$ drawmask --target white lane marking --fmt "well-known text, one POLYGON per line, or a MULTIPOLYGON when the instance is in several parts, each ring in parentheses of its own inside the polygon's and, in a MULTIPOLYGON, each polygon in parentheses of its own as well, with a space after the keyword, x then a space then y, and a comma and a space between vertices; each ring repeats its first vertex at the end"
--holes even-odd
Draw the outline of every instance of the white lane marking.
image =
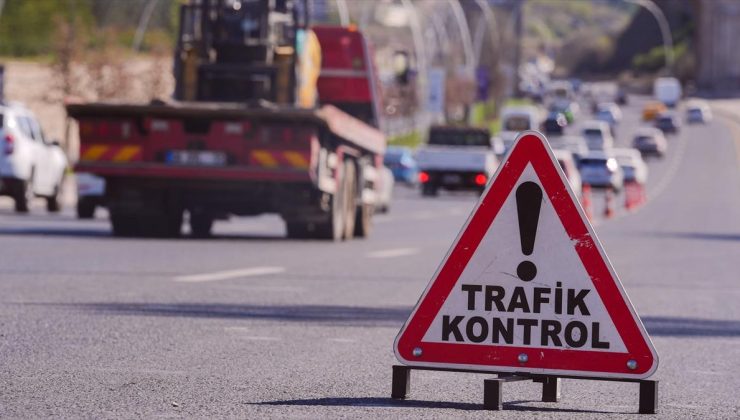
POLYGON ((419 254, 419 248, 396 248, 394 249, 390 249, 375 251, 365 255, 369 258, 393 258, 398 257, 419 254))
POLYGON ((224 280, 238 278, 256 276, 282 273, 286 271, 284 267, 279 267, 266 266, 262 267, 256 267, 241 269, 215 272, 189 275, 177 276, 172 280, 179 282, 203 282, 224 280))
POLYGON ((239 339, 242 339, 256 341, 280 341, 280 339, 276 337, 262 336, 238 336, 239 339))
POLYGON ((353 343, 357 341, 353 339, 343 338, 329 338, 328 341, 340 343, 353 343))

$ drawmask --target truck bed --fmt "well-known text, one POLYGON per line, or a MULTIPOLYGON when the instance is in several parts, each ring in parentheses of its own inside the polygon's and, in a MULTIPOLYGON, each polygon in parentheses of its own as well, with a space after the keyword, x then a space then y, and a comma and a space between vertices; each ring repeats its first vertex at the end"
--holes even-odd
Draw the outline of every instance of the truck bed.
POLYGON ((68 115, 76 119, 91 118, 113 118, 128 117, 140 119, 149 118, 159 118, 168 119, 189 118, 235 120, 249 119, 269 122, 306 123, 329 129, 334 134, 369 152, 381 154, 385 152, 385 138, 381 132, 331 105, 324 105, 317 109, 305 109, 271 104, 255 105, 239 104, 224 102, 188 102, 172 101, 172 102, 149 104, 135 104, 104 102, 90 103, 70 103, 66 105, 68 115))
POLYGON ((435 146, 428 146, 418 151, 416 158, 420 170, 427 171, 477 171, 491 173, 496 169, 496 161, 495 156, 490 148, 477 147, 435 146))

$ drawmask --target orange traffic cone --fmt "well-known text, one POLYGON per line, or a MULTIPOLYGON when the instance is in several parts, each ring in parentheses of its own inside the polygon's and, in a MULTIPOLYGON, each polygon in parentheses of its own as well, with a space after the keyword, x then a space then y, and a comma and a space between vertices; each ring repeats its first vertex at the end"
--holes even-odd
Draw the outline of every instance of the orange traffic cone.
POLYGON ((625 207, 627 210, 631 210, 639 205, 640 195, 639 184, 633 182, 629 182, 624 184, 625 200, 625 207))
POLYGON ((615 213, 613 206, 614 197, 612 187, 607 187, 605 194, 605 207, 604 216, 607 218, 612 218, 615 213))
POLYGON ((592 220, 591 197, 591 188, 589 184, 585 183, 582 186, 581 197, 581 201, 582 207, 586 216, 590 220, 592 220))

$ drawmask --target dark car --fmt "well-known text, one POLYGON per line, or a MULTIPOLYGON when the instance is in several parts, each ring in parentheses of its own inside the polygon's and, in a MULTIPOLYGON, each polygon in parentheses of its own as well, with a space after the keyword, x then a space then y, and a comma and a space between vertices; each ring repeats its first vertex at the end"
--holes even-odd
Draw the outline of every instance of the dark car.
POLYGON ((562 135, 566 126, 568 125, 567 119, 563 113, 559 112, 551 112, 543 123, 543 127, 546 134, 562 135))
POLYGON ((656 118, 654 122, 654 126, 659 129, 665 133, 677 133, 680 128, 680 123, 678 118, 675 114, 671 113, 662 113, 656 118))

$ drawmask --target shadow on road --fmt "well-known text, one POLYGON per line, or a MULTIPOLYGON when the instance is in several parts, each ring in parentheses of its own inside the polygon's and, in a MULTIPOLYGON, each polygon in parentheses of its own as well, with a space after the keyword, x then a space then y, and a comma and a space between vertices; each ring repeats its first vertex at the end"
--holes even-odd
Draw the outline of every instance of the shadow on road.
POLYGON ((89 229, 79 228, 69 229, 47 228, 0 228, 0 235, 5 236, 37 236, 60 237, 95 237, 93 238, 107 237, 111 236, 109 231, 105 230, 91 228, 89 229))
MULTIPOLYGON (((260 405, 283 406, 321 406, 376 407, 399 408, 427 408, 469 410, 484 410, 482 404, 457 402, 410 400, 395 400, 390 398, 376 397, 325 397, 327 398, 299 399, 259 402, 250 404, 260 405)), ((506 410, 523 411, 558 412, 589 413, 615 413, 603 411, 523 405, 540 402, 522 400, 517 401, 504 402, 502 407, 506 410)))
MULTIPOLYGON (((342 325, 381 326, 400 327, 406 320, 413 309, 409 307, 367 307, 332 305, 277 305, 273 306, 259 305, 210 304, 190 303, 90 303, 70 304, 38 303, 38 305, 46 305, 66 307, 109 314, 114 313, 125 315, 208 318, 259 319, 292 322, 324 323, 342 325)), ((651 336, 702 337, 740 337, 740 321, 673 317, 663 317, 650 316, 641 318, 651 336)))
POLYGON ((113 236, 108 226, 98 228, 71 228, 27 227, 6 227, 0 228, 0 236, 32 236, 55 237, 98 238, 109 238, 119 240, 148 240, 171 241, 207 241, 211 242, 220 241, 287 241, 302 242, 325 243, 333 243, 325 240, 297 240, 288 238, 283 235, 255 234, 216 234, 207 238, 195 238, 185 235, 175 238, 137 237, 132 237, 122 238, 113 236))
POLYGON ((184 303, 180 304, 152 303, 93 303, 71 304, 50 304, 46 303, 41 305, 60 306, 108 314, 115 313, 127 315, 178 317, 252 319, 262 319, 292 322, 309 322, 357 326, 385 326, 400 327, 410 314, 411 308, 403 307, 369 307, 314 305, 275 306, 253 305, 210 304, 184 303))
POLYGON ((657 336, 692 337, 735 337, 740 336, 740 321, 671 317, 658 317, 650 316, 641 318, 650 335, 657 336))
POLYGON ((666 238, 689 239, 710 240, 733 241, 740 241, 740 233, 720 233, 698 232, 647 232, 643 235, 648 236, 666 238))

